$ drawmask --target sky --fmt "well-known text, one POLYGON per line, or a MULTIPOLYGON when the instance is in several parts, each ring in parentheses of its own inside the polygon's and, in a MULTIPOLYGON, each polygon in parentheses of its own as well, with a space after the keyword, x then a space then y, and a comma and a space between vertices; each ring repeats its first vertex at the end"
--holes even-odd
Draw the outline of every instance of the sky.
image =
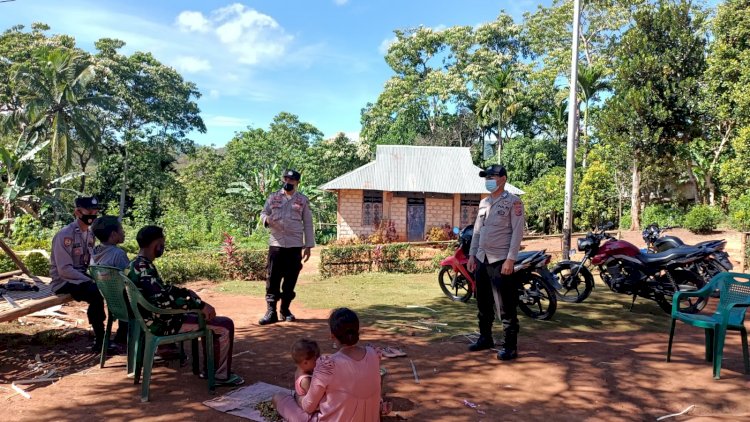
POLYGON ((388 44, 394 38, 393 30, 421 26, 439 28, 457 25, 475 25, 494 20, 503 9, 519 22, 524 12, 536 10, 538 4, 549 4, 550 0, 491 1, 487 0, 266 0, 235 2, 231 0, 135 0, 125 1, 103 0, 17 0, 0 4, 0 28, 4 29, 20 24, 30 28, 31 22, 42 22, 51 26, 50 34, 63 33, 75 37, 78 47, 94 52, 94 42, 101 38, 116 38, 127 42, 122 52, 149 51, 160 61, 177 69, 185 79, 196 83, 203 96, 198 101, 207 130, 206 134, 192 133, 190 137, 199 144, 223 146, 239 131, 252 127, 268 128, 273 116, 283 111, 290 112, 320 129, 329 138, 343 131, 352 139, 358 139, 360 128, 360 111, 369 102, 374 102, 392 73, 384 59, 388 44))

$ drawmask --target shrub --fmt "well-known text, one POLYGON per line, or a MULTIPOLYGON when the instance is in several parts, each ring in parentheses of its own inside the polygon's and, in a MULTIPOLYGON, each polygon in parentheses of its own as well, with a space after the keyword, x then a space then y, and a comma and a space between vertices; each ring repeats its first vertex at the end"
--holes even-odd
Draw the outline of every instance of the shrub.
POLYGON ((32 275, 41 276, 48 276, 50 268, 50 263, 48 259, 38 252, 32 252, 22 259, 23 262, 31 273, 32 275))
POLYGON ((750 231, 750 194, 745 194, 737 198, 732 200, 729 205, 729 216, 732 227, 740 231, 750 231))
POLYGON ((709 233, 716 229, 716 228, 721 221, 723 216, 720 210, 707 205, 697 205, 690 210, 685 216, 683 223, 684 227, 694 233, 709 233))
POLYGON ((11 259, 11 258, 4 254, 5 253, 0 253, 0 273, 2 273, 19 270, 15 264, 11 259))
POLYGON ((368 237, 367 242, 373 244, 379 244, 395 242, 398 237, 396 230, 395 223, 389 220, 382 220, 378 226, 375 232, 368 237))
POLYGON ((28 242, 35 242, 43 240, 47 237, 45 231, 42 227, 41 223, 29 215, 25 214, 15 218, 11 226, 12 234, 11 238, 16 245, 28 242))
POLYGON ((680 226, 683 222, 683 211, 664 204, 656 204, 654 205, 650 205, 645 208, 642 214, 642 224, 645 226, 655 223, 661 227, 674 226, 680 226))
POLYGON ((237 280, 261 280, 266 278, 267 270, 267 250, 239 250, 234 241, 234 237, 225 232, 222 247, 222 265, 223 273, 226 278, 237 280))
POLYGON ((169 254, 156 262, 159 273, 164 281, 175 284, 181 284, 189 281, 202 280, 216 281, 222 279, 223 273, 219 254, 213 253, 200 252, 200 253, 169 254))
POLYGON ((323 277, 357 274, 362 272, 375 271, 406 273, 431 272, 438 268, 439 262, 444 256, 445 252, 432 248, 418 248, 406 243, 394 243, 396 244, 339 246, 323 249, 321 253, 320 272, 323 277), (435 257, 440 255, 440 260, 435 257))
POLYGON ((619 228, 625 230, 629 230, 632 223, 632 218, 629 210, 624 210, 620 220, 619 228))
POLYGON ((437 226, 430 228, 426 236, 426 241, 444 241, 451 240, 456 238, 456 236, 453 232, 451 225, 447 223, 442 226, 437 226))

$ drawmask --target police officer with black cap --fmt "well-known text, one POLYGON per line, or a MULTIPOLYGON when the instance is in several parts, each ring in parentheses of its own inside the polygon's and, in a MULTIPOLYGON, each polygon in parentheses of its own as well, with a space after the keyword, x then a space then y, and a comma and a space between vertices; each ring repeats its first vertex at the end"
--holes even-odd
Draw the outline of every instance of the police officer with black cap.
POLYGON ((69 293, 75 300, 89 303, 87 314, 95 335, 95 343, 91 351, 101 351, 102 343, 104 336, 104 326, 105 316, 103 299, 94 281, 87 273, 94 245, 94 235, 89 229, 96 218, 100 207, 98 200, 93 197, 80 197, 75 200, 74 215, 76 219, 57 233, 52 240, 52 244, 50 272, 52 290, 57 294, 69 293))
POLYGON ((295 320, 295 316, 290 312, 289 306, 296 295, 294 290, 303 262, 307 262, 310 257, 310 250, 314 245, 314 236, 312 215, 308 198, 297 190, 301 176, 299 172, 289 169, 283 173, 283 188, 269 197, 261 214, 262 223, 270 229, 268 261, 268 274, 266 289, 267 312, 259 322, 262 326, 280 321, 276 311, 277 301, 281 302, 280 311, 283 320, 290 322, 295 320))
POLYGON ((480 336, 476 342, 468 347, 471 352, 493 348, 492 326, 495 315, 493 304, 502 309, 500 316, 504 327, 504 343, 496 358, 502 360, 509 360, 517 358, 517 338, 520 327, 517 316, 518 294, 518 280, 513 274, 513 267, 519 251, 525 225, 523 204, 518 197, 505 190, 507 174, 505 167, 495 164, 478 174, 485 179, 485 187, 491 194, 480 202, 472 239, 467 268, 471 273, 475 271, 476 291, 480 336))

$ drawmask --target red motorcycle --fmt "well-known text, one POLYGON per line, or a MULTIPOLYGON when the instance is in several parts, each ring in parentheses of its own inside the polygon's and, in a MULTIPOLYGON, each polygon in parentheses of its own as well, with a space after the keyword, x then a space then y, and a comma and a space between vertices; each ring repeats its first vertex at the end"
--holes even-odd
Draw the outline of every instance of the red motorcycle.
MULTIPOLYGON (((585 254, 581 261, 564 260, 557 264, 552 271, 561 287, 557 292, 560 299, 567 302, 581 302, 587 298, 594 286, 594 279, 586 264, 590 260, 591 265, 598 267, 600 276, 607 286, 614 292, 633 296, 631 309, 638 296, 656 301, 662 310, 671 314, 672 304, 672 297, 676 291, 694 291, 704 287, 705 281, 691 269, 695 262, 703 260, 715 250, 706 246, 698 247, 678 247, 659 253, 644 253, 634 245, 624 240, 617 240, 605 232, 614 225, 610 223, 578 240, 577 249, 585 254)), ((682 312, 697 313, 705 307, 707 301, 702 298, 689 298, 679 306, 682 312)))
MULTIPOLYGON (((522 281, 519 285, 519 307, 523 313, 534 319, 547 320, 554 315, 557 305, 557 299, 554 285, 556 281, 547 268, 551 257, 543 251, 520 252, 514 266, 514 274, 522 281)), ((468 302, 476 290, 476 285, 472 274, 467 270, 468 254, 473 234, 473 225, 469 225, 458 233, 459 237, 458 244, 454 255, 445 259, 441 263, 441 269, 438 276, 439 285, 447 297, 454 301, 468 302)))

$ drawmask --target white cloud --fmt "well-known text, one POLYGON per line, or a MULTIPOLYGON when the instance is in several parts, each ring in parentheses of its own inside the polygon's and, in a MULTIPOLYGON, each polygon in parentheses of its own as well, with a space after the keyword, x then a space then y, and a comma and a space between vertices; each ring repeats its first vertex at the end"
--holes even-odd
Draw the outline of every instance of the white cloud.
POLYGON ((196 73, 211 70, 211 65, 208 60, 198 58, 190 56, 182 56, 174 60, 175 66, 178 70, 188 73, 196 73))
POLYGON ((244 128, 250 124, 250 120, 245 118, 236 117, 219 115, 214 115, 212 116, 208 116, 204 119, 206 124, 210 126, 223 127, 240 127, 244 128))
POLYGON ((382 55, 386 55, 390 46, 396 42, 397 42, 397 38, 395 35, 394 37, 388 38, 383 40, 380 44, 378 48, 378 50, 382 55))
POLYGON ((277 60, 283 57, 293 37, 286 32, 273 17, 239 3, 234 4, 214 10, 206 17, 203 13, 195 11, 184 11, 179 14, 176 23, 179 28, 184 31, 211 33, 236 59, 240 64, 254 65, 277 60))
POLYGON ((178 16, 176 20, 177 27, 186 32, 194 31, 195 32, 208 32, 210 28, 209 25, 209 21, 205 18, 201 12, 189 11, 183 11, 178 16))
POLYGON ((216 89, 211 89, 209 92, 209 98, 216 99, 218 99, 220 96, 220 92, 216 89))
POLYGON ((334 3, 337 5, 342 6, 348 3, 348 0, 334 0, 334 3))
POLYGON ((344 132, 345 136, 349 139, 354 143, 355 143, 359 142, 360 138, 360 132, 358 131, 353 131, 349 132, 344 132))

